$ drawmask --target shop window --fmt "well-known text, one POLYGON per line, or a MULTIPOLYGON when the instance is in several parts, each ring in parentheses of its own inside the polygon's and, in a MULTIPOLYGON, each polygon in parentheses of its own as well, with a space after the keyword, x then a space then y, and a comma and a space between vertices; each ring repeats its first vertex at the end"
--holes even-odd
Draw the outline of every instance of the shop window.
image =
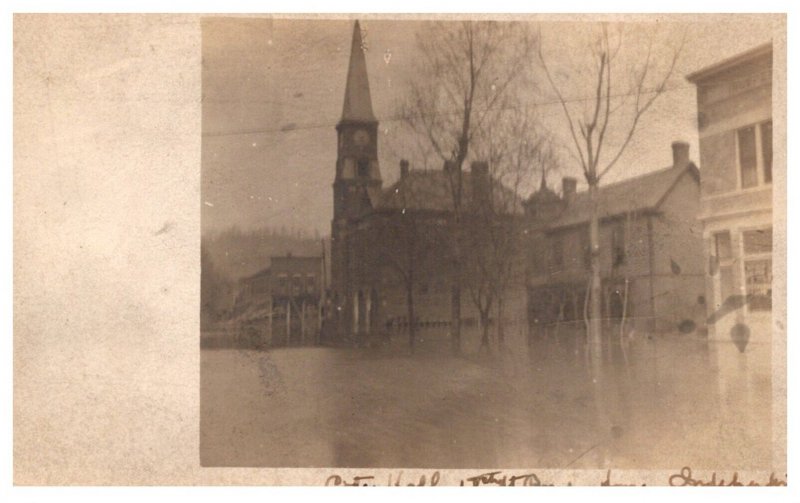
POLYGON ((772 304, 772 259, 762 259, 760 260, 749 260, 745 262, 745 273, 749 311, 770 311, 772 304))
POLYGON ((772 304, 772 228, 764 228, 766 229, 750 230, 742 232, 744 259, 744 272, 749 311, 770 311, 772 304))
POLYGON ((766 253, 771 255, 772 249, 772 228, 764 229, 746 231, 742 233, 743 236, 744 252, 747 255, 762 254, 766 253))

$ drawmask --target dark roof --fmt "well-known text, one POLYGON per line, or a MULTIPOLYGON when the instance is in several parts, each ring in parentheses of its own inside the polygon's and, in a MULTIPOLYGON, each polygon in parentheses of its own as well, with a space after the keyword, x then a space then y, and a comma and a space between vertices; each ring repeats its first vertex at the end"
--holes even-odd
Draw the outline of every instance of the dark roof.
POLYGON ((251 275, 241 278, 240 282, 241 281, 248 281, 256 279, 263 276, 269 276, 271 272, 269 267, 267 268, 262 270, 251 275))
MULTIPOLYGON (((693 163, 685 167, 670 167, 610 184, 600 186, 599 195, 599 206, 601 219, 622 215, 628 212, 640 212, 652 210, 656 210, 666 195, 684 174, 689 173, 699 181, 699 171, 693 163)), ((592 214, 588 190, 576 193, 573 201, 567 205, 557 219, 549 223, 548 228, 566 227, 585 223, 589 221, 592 214)))
POLYGON ((343 110, 341 121, 372 122, 376 120, 373 113, 365 58, 359 22, 357 20, 354 25, 349 65, 347 77, 343 110))
MULTIPOLYGON (((394 209, 398 210, 407 209, 446 212, 453 211, 453 195, 447 171, 441 170, 410 170, 407 175, 401 178, 383 191, 378 202, 377 209, 394 209)), ((498 209, 510 208, 504 212, 513 213, 522 213, 522 207, 521 200, 508 188, 495 179, 491 179, 494 189, 495 199, 498 203, 498 209)), ((472 205, 474 197, 473 190, 473 174, 469 171, 462 171, 462 208, 468 209, 472 205)))

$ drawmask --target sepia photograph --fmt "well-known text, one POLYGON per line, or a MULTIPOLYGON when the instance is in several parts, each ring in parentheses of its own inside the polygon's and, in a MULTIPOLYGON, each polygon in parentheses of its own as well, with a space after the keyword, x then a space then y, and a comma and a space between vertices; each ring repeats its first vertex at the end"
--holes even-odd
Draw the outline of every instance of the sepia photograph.
POLYGON ((231 497, 238 502, 267 500, 288 486, 320 486, 327 497, 330 486, 425 486, 558 486, 559 491, 603 500, 595 486, 761 486, 789 501, 793 398, 787 295, 791 177, 787 177, 789 13, 383 13, 354 7, 347 13, 260 12, 234 3, 196 13, 14 12, 7 16, 9 75, 9 185, 9 290, 6 368, 10 501, 49 500, 48 486, 186 486, 186 498, 219 496, 207 486, 258 486, 231 497))
POLYGON ((669 16, 539 21, 508 19, 290 19, 211 16, 202 18, 202 133, 200 457, 203 466, 413 468, 704 469, 774 471, 774 402, 775 328, 782 322, 773 312, 773 234, 773 179, 783 179, 784 164, 773 163, 773 150, 785 147, 773 140, 773 54, 778 16, 719 18, 669 16))

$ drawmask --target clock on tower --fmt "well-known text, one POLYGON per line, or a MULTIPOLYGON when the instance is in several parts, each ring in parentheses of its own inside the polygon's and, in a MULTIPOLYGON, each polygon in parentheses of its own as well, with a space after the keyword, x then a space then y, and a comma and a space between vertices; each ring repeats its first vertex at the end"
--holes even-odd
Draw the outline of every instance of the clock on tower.
POLYGON ((364 129, 359 129, 355 131, 353 138, 354 144, 358 147, 365 147, 369 143, 370 137, 368 132, 364 129))

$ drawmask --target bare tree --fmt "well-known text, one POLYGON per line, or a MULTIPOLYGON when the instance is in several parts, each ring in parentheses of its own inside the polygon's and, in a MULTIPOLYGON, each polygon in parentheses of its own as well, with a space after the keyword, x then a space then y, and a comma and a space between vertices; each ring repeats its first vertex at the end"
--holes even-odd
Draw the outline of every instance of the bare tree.
POLYGON ((538 53, 543 72, 561 107, 568 126, 573 149, 587 182, 592 211, 589 228, 590 261, 589 316, 589 342, 595 356, 592 361, 597 363, 601 346, 601 294, 598 193, 600 181, 619 161, 641 124, 641 120, 661 94, 666 91, 685 41, 685 31, 664 60, 664 51, 654 55, 655 29, 647 38, 645 53, 639 62, 620 58, 625 38, 621 25, 612 35, 609 24, 603 23, 589 48, 592 62, 586 67, 563 73, 561 78, 551 70, 540 43, 538 53), (570 81, 585 82, 590 88, 589 99, 569 99, 564 90, 570 81), (574 78, 582 71, 588 71, 589 77, 585 79, 574 78), (667 62, 660 69, 656 69, 658 62, 667 62), (627 87, 619 81, 629 80, 627 87))
POLYGON ((411 175, 406 175, 399 180, 395 194, 398 198, 396 207, 384 210, 384 225, 380 226, 381 234, 374 241, 375 249, 379 255, 381 263, 387 264, 393 273, 402 283, 406 299, 406 310, 409 350, 413 353, 415 348, 417 327, 416 323, 415 292, 433 251, 437 248, 436 232, 434 228, 437 224, 436 216, 423 209, 418 199, 419 195, 411 188, 411 175))
POLYGON ((521 194, 532 186, 534 181, 552 171, 554 164, 554 154, 549 136, 539 126, 536 119, 536 110, 533 106, 507 109, 492 128, 479 138, 475 146, 476 156, 489 161, 490 182, 488 188, 490 197, 476 200, 482 205, 475 209, 473 220, 479 224, 470 233, 473 248, 478 252, 474 258, 479 263, 470 277, 476 278, 481 283, 480 276, 485 275, 489 293, 477 296, 473 293, 473 298, 479 311, 491 300, 496 314, 496 329, 498 346, 503 349, 505 342, 505 314, 506 300, 516 278, 522 277, 524 267, 517 259, 522 256, 523 235, 527 221, 523 214, 521 194), (477 303, 479 299, 483 301, 481 306, 477 303))
POLYGON ((527 66, 534 39, 521 24, 512 23, 464 21, 460 23, 437 23, 418 37, 421 58, 419 71, 415 73, 403 115, 414 132, 427 138, 439 158, 446 163, 452 201, 451 223, 452 227, 452 298, 451 321, 452 345, 454 353, 460 352, 461 327, 461 293, 463 269, 462 231, 463 201, 462 166, 469 155, 472 142, 492 121, 498 112, 510 106, 515 95, 514 87, 527 66))

